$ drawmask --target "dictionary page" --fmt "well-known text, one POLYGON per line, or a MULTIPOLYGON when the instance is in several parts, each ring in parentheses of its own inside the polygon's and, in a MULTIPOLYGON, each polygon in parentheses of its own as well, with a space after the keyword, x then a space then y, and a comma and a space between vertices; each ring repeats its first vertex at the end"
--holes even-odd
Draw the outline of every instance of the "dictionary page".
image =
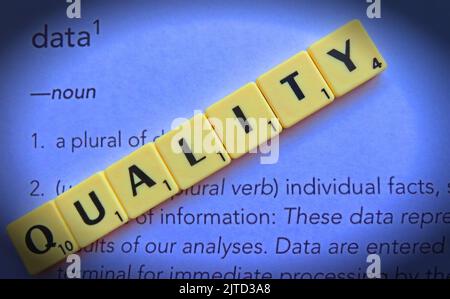
MULTIPOLYGON (((389 278, 448 278, 450 274, 450 209, 449 100, 448 33, 443 25, 446 10, 428 1, 426 6, 411 4, 407 1, 383 2, 382 18, 368 18, 366 1, 257 1, 171 1, 82 1, 81 18, 68 18, 67 2, 45 1, 10 2, 1 9, 1 119, 0 134, 2 175, 1 180, 1 278, 30 278, 6 232, 7 225, 132 152, 171 130, 180 118, 189 118, 231 93, 353 19, 359 19, 389 64, 384 72, 291 128, 283 130, 270 148, 239 158, 226 167, 78 252, 82 278, 365 278, 368 271, 389 278)), ((36 277, 65 279, 68 263, 64 260, 36 277)))

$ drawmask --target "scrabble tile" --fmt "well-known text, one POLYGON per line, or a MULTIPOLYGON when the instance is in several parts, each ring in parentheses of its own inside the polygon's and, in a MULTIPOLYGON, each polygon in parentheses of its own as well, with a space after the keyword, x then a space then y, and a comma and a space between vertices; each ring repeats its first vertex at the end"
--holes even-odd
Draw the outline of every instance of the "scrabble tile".
POLYGON ((156 149, 154 143, 149 143, 127 156, 112 165, 105 170, 105 174, 112 187, 125 210, 129 218, 135 218, 177 193, 179 189, 156 149))
POLYGON ((198 114, 175 129, 156 139, 155 143, 159 152, 178 185, 181 189, 186 189, 232 162, 222 144, 212 128, 211 125, 203 114, 198 114))
POLYGON ((332 33, 316 42, 308 48, 308 52, 318 67, 321 73, 325 78, 336 97, 341 96, 380 73, 387 67, 387 63, 383 58, 373 42, 361 24, 358 20, 353 20, 332 33))
POLYGON ((103 172, 100 172, 93 175, 84 181, 68 190, 55 199, 56 204, 63 217, 81 248, 86 246, 107 234, 122 225, 128 221, 128 217, 110 186, 103 172))
POLYGON ((296 123, 332 102, 335 97, 312 60, 306 51, 302 51, 259 77, 256 82, 259 87, 284 128, 290 127, 296 123))
POLYGON ((278 120, 269 106, 255 83, 252 82, 247 84, 231 94, 207 108, 205 112, 215 131, 224 144, 227 151, 231 158, 235 159, 254 149, 259 145, 279 134, 282 128, 278 120))
POLYGON ((50 201, 32 211, 11 223, 7 226, 7 232, 30 274, 36 274, 44 270, 53 265, 67 256, 79 250, 79 247, 59 212, 54 201, 50 201))

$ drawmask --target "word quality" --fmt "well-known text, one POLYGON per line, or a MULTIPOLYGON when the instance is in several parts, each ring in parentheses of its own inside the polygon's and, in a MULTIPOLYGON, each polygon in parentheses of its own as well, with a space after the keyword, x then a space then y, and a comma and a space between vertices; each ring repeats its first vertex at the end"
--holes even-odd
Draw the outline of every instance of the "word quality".
POLYGON ((199 113, 173 130, 147 144, 100 172, 95 174, 48 202, 8 225, 7 231, 29 273, 36 274, 50 267, 67 256, 92 243, 124 224, 130 219, 134 219, 179 192, 188 188, 229 164, 236 159, 279 134, 283 128, 288 128, 360 85, 380 73, 388 66, 360 22, 353 20, 310 46, 306 51, 302 51, 260 76, 255 82, 249 83, 206 109, 204 114, 199 113), (220 125, 231 120, 234 124, 234 129, 240 130, 242 139, 227 138, 232 128, 220 125), (250 119, 265 120, 256 122, 250 119), (241 150, 235 150, 237 145, 241 150))

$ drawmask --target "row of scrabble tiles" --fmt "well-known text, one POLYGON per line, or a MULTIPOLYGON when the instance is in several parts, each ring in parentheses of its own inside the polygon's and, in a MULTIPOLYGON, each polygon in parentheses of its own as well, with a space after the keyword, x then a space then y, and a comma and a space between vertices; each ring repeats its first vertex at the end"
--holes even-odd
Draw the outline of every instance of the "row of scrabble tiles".
POLYGON ((307 51, 302 51, 259 77, 256 81, 246 85, 206 109, 204 114, 197 114, 192 119, 120 160, 101 172, 95 174, 51 201, 46 203, 10 224, 7 230, 27 269, 32 274, 38 273, 93 242, 176 194, 181 190, 189 187, 229 164, 235 159, 305 118, 384 70, 386 63, 359 21, 354 20, 310 46, 307 51), (227 138, 229 127, 217 128, 231 118, 241 130, 242 139, 227 138), (267 122, 246 122, 249 118, 268 120, 267 122), (209 150, 204 149, 204 140, 208 140, 209 150), (202 130, 195 132, 199 123, 202 130), (173 151, 174 146, 179 147, 180 151, 173 151), (241 147, 236 149, 236 142, 241 147))

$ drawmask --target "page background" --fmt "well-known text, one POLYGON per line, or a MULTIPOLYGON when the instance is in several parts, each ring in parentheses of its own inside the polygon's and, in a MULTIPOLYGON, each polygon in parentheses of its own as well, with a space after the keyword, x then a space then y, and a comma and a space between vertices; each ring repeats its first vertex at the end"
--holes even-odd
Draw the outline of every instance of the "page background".
MULTIPOLYGON (((139 1, 83 2, 82 20, 68 20, 65 15, 65 4, 56 4, 52 1, 20 1, 2 8, 1 82, 0 137, 2 148, 1 163, 4 169, 0 184, 2 192, 0 222, 2 227, 55 196, 55 182, 60 178, 67 184, 75 184, 134 150, 129 148, 87 150, 74 153, 53 149, 55 136, 77 134, 86 129, 93 134, 104 134, 120 129, 129 135, 148 128, 150 135, 158 135, 163 128, 167 133, 175 117, 191 117, 194 109, 203 109, 352 19, 360 19, 390 66, 384 73, 294 127, 283 132, 280 139, 280 161, 274 165, 260 165, 258 155, 247 155, 208 179, 203 183, 217 183, 225 176, 228 183, 258 182, 262 176, 304 181, 313 176, 330 179, 351 177, 362 181, 394 175, 406 181, 420 179, 431 180, 445 189, 449 178, 449 89, 448 34, 445 30, 449 15, 448 5, 435 1, 412 5, 407 1, 383 2, 383 19, 370 21, 365 15, 366 1, 267 1, 249 2, 245 1, 207 2, 167 1, 160 3, 139 1), (48 23, 50 30, 73 28, 92 28, 89 24, 98 17, 101 21, 102 35, 93 38, 91 48, 35 49, 30 45, 31 35, 48 23), (96 86, 98 99, 85 103, 57 102, 29 97, 30 92, 66 86, 96 86), (38 177, 44 197, 30 198, 30 181, 38 177), (45 150, 33 149, 31 135, 38 131, 45 150)), ((407 226, 335 227, 287 226, 230 227, 139 225, 131 223, 105 238, 120 243, 139 234, 148 240, 215 240, 220 234, 228 240, 261 241, 272 247, 275 236, 288 236, 294 239, 336 240, 429 239, 450 232, 447 226, 437 226, 419 231, 407 226)), ((327 255, 303 256, 240 255, 221 260, 217 256, 149 255, 140 254, 124 256, 117 252, 113 254, 82 254, 83 267, 98 268, 104 265, 111 269, 144 263, 152 267, 228 271, 234 264, 249 269, 258 268, 267 271, 345 271, 366 266, 365 255, 333 257, 327 255)), ((398 211, 406 209, 435 211, 448 209, 448 194, 439 198, 351 197, 278 198, 225 196, 218 198, 182 196, 161 205, 166 210, 175 211, 181 204, 190 211, 222 211, 243 208, 256 211, 261 209, 281 213, 284 206, 300 206, 308 210, 350 211, 361 207, 398 211)), ((28 277, 3 228, 0 233, 1 254, 0 277, 28 277)), ((392 262, 417 271, 436 264, 450 272, 450 260, 447 256, 410 257, 382 256, 388 272, 392 262)), ((54 277, 53 269, 39 277, 54 277)))

